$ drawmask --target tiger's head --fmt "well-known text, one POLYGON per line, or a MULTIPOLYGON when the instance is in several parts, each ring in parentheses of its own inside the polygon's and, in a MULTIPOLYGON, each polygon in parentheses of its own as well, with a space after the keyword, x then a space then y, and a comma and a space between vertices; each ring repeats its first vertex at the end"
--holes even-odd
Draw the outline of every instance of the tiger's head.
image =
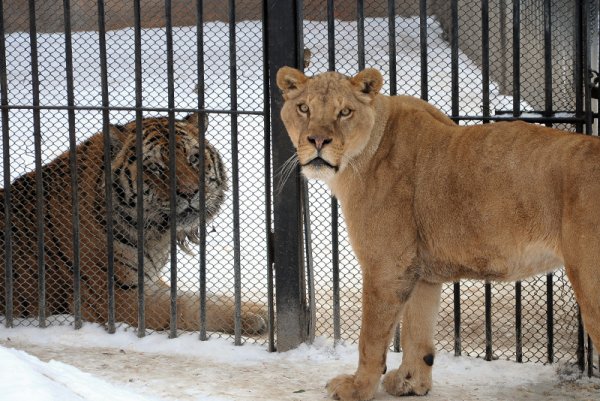
MULTIPOLYGON (((218 212, 225 198, 225 192, 228 187, 227 178, 223 162, 217 150, 206 140, 204 145, 205 197, 205 210, 201 211, 200 170, 201 154, 202 148, 199 141, 198 114, 192 114, 181 120, 175 120, 175 173, 176 179, 175 194, 175 206, 177 226, 177 238, 179 245, 186 249, 189 242, 199 243, 199 218, 203 212, 206 222, 210 221, 218 212)), ((171 217, 171 202, 169 134, 169 119, 164 117, 142 119, 143 190, 144 229, 147 240, 157 239, 168 233, 171 217)), ((134 121, 122 126, 111 126, 113 189, 115 202, 116 218, 121 218, 137 228, 138 178, 136 151, 136 123, 134 121)), ((208 121, 204 113, 202 126, 205 131, 208 121)))

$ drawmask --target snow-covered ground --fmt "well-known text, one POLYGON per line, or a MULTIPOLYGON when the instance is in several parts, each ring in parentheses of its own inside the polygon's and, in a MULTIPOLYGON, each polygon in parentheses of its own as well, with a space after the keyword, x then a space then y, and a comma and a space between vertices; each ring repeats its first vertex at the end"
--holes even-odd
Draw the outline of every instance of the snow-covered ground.
MULTIPOLYGON (((200 343, 196 334, 186 334, 172 340, 157 334, 140 339, 131 331, 119 330, 115 335, 107 335, 102 327, 92 324, 87 324, 78 332, 67 326, 55 326, 43 330, 32 328, 0 329, 0 401, 103 401, 107 400, 130 401, 186 400, 209 401, 293 401, 326 399, 324 388, 326 380, 339 373, 351 372, 356 368, 357 354, 356 345, 334 345, 329 339, 318 338, 313 345, 304 345, 295 350, 284 353, 267 353, 262 345, 250 344, 238 347, 223 338, 200 343)), ((518 364, 506 361, 488 361, 439 353, 434 364, 434 389, 423 400, 435 401, 446 400, 556 400, 600 400, 600 379, 576 378, 566 366, 547 366, 539 364, 518 364)), ((399 364, 401 354, 389 353, 387 363, 390 368, 399 364)), ((380 389, 376 400, 396 400, 380 389)))
MULTIPOLYGON (((200 342, 194 333, 170 340, 158 332, 139 340, 132 331, 122 327, 112 336, 93 323, 77 331, 70 326, 0 328, 0 401, 36 400, 316 400, 326 398, 323 388, 327 378, 355 369, 357 356, 355 344, 334 344, 325 336, 331 333, 331 251, 329 215, 325 212, 313 216, 314 251, 318 294, 317 333, 321 335, 313 345, 277 355, 266 352, 263 339, 236 348, 228 338, 200 342)), ((573 380, 567 365, 549 366, 498 361, 491 362, 439 352, 434 369, 435 387, 426 400, 600 400, 600 382, 596 379, 573 380)), ((239 116, 241 268, 243 296, 265 301, 266 254, 264 213, 263 116, 239 116)), ((261 22, 248 21, 237 24, 238 106, 240 110, 261 111, 263 106, 261 22)), ((228 49, 228 25, 220 23, 205 24, 206 108, 214 110, 231 108, 228 49)), ((109 68, 108 75, 110 106, 131 107, 134 103, 134 30, 126 29, 107 33, 109 68)), ((208 287, 215 292, 231 292, 233 277, 232 200, 229 196, 225 210, 212 225, 207 242, 208 287)), ((64 36, 59 34, 38 35, 41 105, 64 106, 66 102, 64 36)), ((168 104, 164 30, 148 29, 142 32, 143 87, 144 106, 163 108, 168 104)), ((79 106, 99 107, 101 96, 96 32, 74 33, 75 103, 79 106)), ((189 108, 196 107, 196 34, 193 28, 174 29, 175 106, 189 108)), ((418 19, 397 17, 398 92, 418 95, 420 65, 418 19)), ((430 100, 448 112, 450 103, 450 49, 436 20, 428 19, 430 100)), ((16 33, 6 37, 10 105, 32 104, 29 35, 16 33)), ((340 256, 342 281, 342 338, 355 340, 360 316, 358 267, 347 242, 342 219, 340 256)), ((12 178, 33 169, 33 112, 13 109, 9 118, 11 161, 12 178)), ((47 162, 68 148, 67 113, 61 110, 41 110, 42 162, 47 162)), ((389 84, 387 20, 366 19, 367 65, 381 69, 389 84)), ((481 101, 481 73, 474 63, 461 54, 459 60, 461 114, 478 113, 481 101)), ((339 71, 350 74, 357 72, 356 23, 336 21, 336 63, 339 71)), ((309 74, 325 71, 327 57, 326 22, 305 22, 305 43, 313 53, 309 74)), ((232 165, 231 116, 212 112, 207 138, 220 149, 228 166, 232 165)), ((76 128, 78 143, 102 128, 101 112, 94 110, 76 111, 76 128)), ((196 289, 196 260, 180 258, 180 288, 196 289)), ((311 184, 312 210, 329 210, 329 193, 318 184, 311 184)), ((500 95, 492 82, 492 108, 511 107, 512 98, 500 95)), ((123 123, 134 118, 132 111, 110 111, 111 123, 123 123)), ((399 365, 400 354, 389 354, 388 365, 399 365)), ((393 399, 380 391, 377 400, 393 399)))

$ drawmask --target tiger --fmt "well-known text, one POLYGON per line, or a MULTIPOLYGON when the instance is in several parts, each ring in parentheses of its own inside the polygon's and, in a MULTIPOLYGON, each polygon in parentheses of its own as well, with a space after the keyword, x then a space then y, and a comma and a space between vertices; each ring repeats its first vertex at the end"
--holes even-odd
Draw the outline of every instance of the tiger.
MULTIPOLYGON (((138 325, 138 239, 137 196, 136 120, 122 125, 109 125, 110 148, 111 206, 107 206, 104 164, 105 135, 101 131, 76 146, 78 216, 81 319, 106 325, 109 320, 108 233, 112 232, 114 320, 134 326, 138 325)), ((36 194, 36 171, 23 175, 12 182, 10 189, 12 216, 12 300, 5 299, 5 190, 0 190, 0 314, 4 315, 6 302, 12 302, 14 317, 37 317, 42 307, 46 316, 58 314, 74 314, 74 266, 70 154, 68 150, 41 168, 43 194, 36 194), (36 201, 39 195, 43 200, 43 258, 45 269, 45 297, 40 303, 38 283, 38 237, 36 201)), ((164 330, 170 327, 171 311, 171 288, 161 277, 161 270, 168 264, 171 246, 171 228, 169 170, 169 117, 146 117, 141 119, 143 167, 143 283, 145 327, 154 330, 164 330)), ((175 210, 176 216, 176 245, 189 253, 191 244, 200 244, 200 218, 203 212, 207 224, 217 215, 224 201, 228 187, 228 179, 223 161, 218 151, 206 140, 204 145, 205 193, 205 210, 200 210, 200 171, 201 153, 199 123, 202 117, 202 128, 205 133, 209 117, 204 113, 193 113, 183 118, 174 120, 176 188, 175 210)), ((235 301, 229 297, 212 295, 207 297, 205 330, 231 333, 235 331, 235 301)), ((200 329, 199 296, 192 291, 179 291, 176 297, 177 329, 192 331, 200 329)), ((261 334, 267 329, 264 308, 256 303, 244 302, 241 309, 241 329, 244 334, 261 334)))

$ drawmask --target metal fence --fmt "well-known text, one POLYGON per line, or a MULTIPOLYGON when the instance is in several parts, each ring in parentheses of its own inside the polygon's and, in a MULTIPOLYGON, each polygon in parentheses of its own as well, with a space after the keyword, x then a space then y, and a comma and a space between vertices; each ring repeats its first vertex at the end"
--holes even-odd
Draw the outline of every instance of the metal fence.
MULTIPOLYGON (((162 278, 173 298, 177 294, 197 306, 199 338, 225 335, 207 328, 207 311, 223 319, 220 329, 231 333, 237 345, 252 340, 283 351, 320 334, 339 340, 357 341, 360 322, 360 271, 347 239, 343 216, 323 184, 303 181, 297 173, 283 178, 282 167, 293 151, 278 115, 282 98, 272 88, 275 71, 282 65, 303 66, 309 54, 308 75, 331 69, 351 75, 366 66, 380 68, 385 78, 385 93, 414 95, 430 101, 461 124, 518 119, 591 134, 596 117, 596 101, 591 98, 591 70, 598 70, 598 6, 596 2, 544 0, 514 2, 505 0, 400 1, 295 1, 291 2, 240 0, 202 2, 135 0, 129 4, 108 0, 0 1, 0 75, 4 188, 4 269, 0 305, 5 325, 82 324, 87 293, 83 272, 88 270, 84 243, 101 243, 104 269, 98 287, 107 293, 101 308, 110 332, 119 326, 119 309, 132 306, 118 301, 122 283, 115 282, 114 233, 110 190, 93 195, 106 200, 103 238, 93 238, 81 218, 83 202, 79 205, 81 178, 76 172, 80 156, 70 158, 62 201, 68 219, 59 226, 45 224, 48 186, 43 167, 68 149, 71 155, 98 132, 108 150, 111 128, 131 123, 140 142, 146 118, 163 115, 170 148, 175 146, 175 123, 191 112, 208 115, 208 130, 198 118, 199 143, 205 138, 221 154, 231 186, 218 216, 205 224, 200 217, 200 243, 191 255, 177 250, 176 228, 171 226, 162 278), (38 298, 34 316, 16 313, 23 308, 15 266, 31 261, 27 288, 38 298), (6 239, 19 230, 19 218, 28 213, 38 225, 25 233, 33 238, 30 254, 6 239), (33 201, 23 205, 14 201, 17 178, 31 171, 33 201), (248 307, 262 316, 267 326, 264 335, 246 336, 243 330, 248 307), (72 243, 59 268, 48 240, 58 236, 72 243), (60 293, 68 306, 57 312, 45 309, 48 292, 60 293), (64 269, 60 281, 51 269, 64 269)), ((517 283, 503 284, 466 281, 444 286, 437 338, 438 348, 465 355, 539 362, 574 362, 594 373, 593 348, 583 332, 573 294, 562 270, 554 274, 517 283)), ((135 320, 139 336, 147 334, 145 311, 154 304, 142 294, 151 290, 142 269, 136 269, 136 294, 135 320)), ((103 154, 100 163, 106 188, 112 188, 110 151, 103 154)), ((168 331, 177 336, 179 304, 170 302, 168 331)), ((136 266, 147 263, 139 246, 136 266)), ((177 187, 170 185, 172 202, 176 201, 177 187)), ((200 168, 198 179, 203 182, 208 171, 200 168)))

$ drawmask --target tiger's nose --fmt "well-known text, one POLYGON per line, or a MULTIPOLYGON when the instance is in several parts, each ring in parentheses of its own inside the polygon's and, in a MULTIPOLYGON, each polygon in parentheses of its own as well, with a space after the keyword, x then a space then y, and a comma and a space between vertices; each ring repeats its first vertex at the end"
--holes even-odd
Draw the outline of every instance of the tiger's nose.
POLYGON ((320 151, 325 145, 330 143, 332 142, 332 138, 327 137, 320 135, 309 135, 307 138, 309 142, 313 144, 314 145, 316 149, 320 151))
POLYGON ((197 192, 197 188, 178 188, 176 192, 178 196, 184 199, 189 200, 193 199, 197 192))

